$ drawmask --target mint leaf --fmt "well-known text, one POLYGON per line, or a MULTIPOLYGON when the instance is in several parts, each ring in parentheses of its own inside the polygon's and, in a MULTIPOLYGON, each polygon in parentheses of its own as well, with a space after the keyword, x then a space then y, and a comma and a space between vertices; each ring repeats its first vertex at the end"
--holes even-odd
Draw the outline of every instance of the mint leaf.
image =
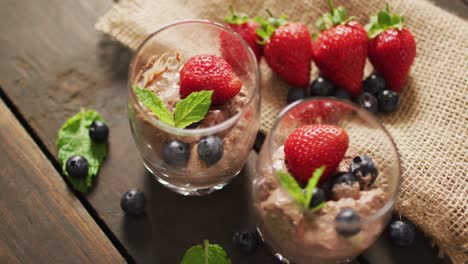
POLYGON ((167 108, 159 97, 154 93, 148 89, 142 88, 137 85, 133 85, 133 88, 140 102, 142 102, 144 106, 153 112, 160 121, 172 126, 174 126, 174 118, 171 112, 167 108))
POLYGON ((320 203, 320 204, 316 206, 311 209, 309 209, 313 212, 315 212, 319 210, 325 206, 326 204, 326 202, 324 202, 320 203))
POLYGON ((176 105, 176 108, 174 112, 174 125, 179 128, 184 128, 203 119, 207 113, 211 104, 211 98, 214 91, 201 91, 197 92, 192 93, 184 99, 179 101, 176 105))
POLYGON ((318 183, 320 178, 325 170, 325 166, 321 166, 321 167, 315 170, 311 178, 310 177, 307 185, 306 188, 305 207, 308 208, 309 208, 312 197, 313 192, 318 183))
POLYGON ((216 244, 209 244, 209 240, 205 240, 203 245, 197 245, 192 247, 186 251, 180 264, 231 264, 230 260, 227 256, 227 254, 224 249, 220 246, 216 244))
POLYGON ((300 204, 305 207, 305 198, 301 188, 293 177, 287 173, 283 171, 278 172, 281 185, 285 188, 290 195, 300 204))
POLYGON ((107 155, 107 143, 99 144, 94 143, 89 136, 89 128, 92 122, 97 120, 104 121, 102 117, 94 110, 87 110, 82 109, 79 113, 70 118, 63 124, 58 133, 57 145, 58 149, 58 159, 65 175, 75 189, 81 192, 86 192, 93 182, 94 177, 97 175, 101 164, 107 155), (82 179, 73 178, 69 176, 66 170, 66 162, 72 155, 80 155, 86 158, 89 164, 88 175, 82 179))

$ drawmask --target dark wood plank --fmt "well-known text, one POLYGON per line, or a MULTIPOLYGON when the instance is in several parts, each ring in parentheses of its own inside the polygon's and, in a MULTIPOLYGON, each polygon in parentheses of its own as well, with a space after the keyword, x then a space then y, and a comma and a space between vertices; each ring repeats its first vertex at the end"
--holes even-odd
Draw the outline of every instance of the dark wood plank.
POLYGON ((93 26, 98 16, 109 10, 112 0, 87 0, 65 1, 60 0, 40 1, 17 0, 0 2, 0 56, 2 60, 0 67, 0 84, 49 151, 56 155, 55 140, 57 131, 64 120, 84 106, 97 109, 108 121, 111 128, 110 143, 110 154, 99 175, 96 186, 86 197, 99 215, 138 263, 177 263, 186 248, 207 238, 223 245, 236 263, 272 263, 271 255, 264 246, 252 257, 243 257, 232 249, 231 236, 235 230, 252 225, 246 197, 247 190, 246 171, 224 190, 207 197, 188 198, 169 192, 149 176, 141 164, 131 137, 126 112, 126 89, 127 69, 131 52, 95 31, 93 26), (131 188, 141 188, 148 194, 149 204, 147 217, 135 219, 125 217, 119 206, 119 194, 131 188))
POLYGON ((68 189, 58 173, 8 109, 4 103, 0 100, 0 220, 0 263, 124 263, 123 258, 90 216, 77 198, 68 189))

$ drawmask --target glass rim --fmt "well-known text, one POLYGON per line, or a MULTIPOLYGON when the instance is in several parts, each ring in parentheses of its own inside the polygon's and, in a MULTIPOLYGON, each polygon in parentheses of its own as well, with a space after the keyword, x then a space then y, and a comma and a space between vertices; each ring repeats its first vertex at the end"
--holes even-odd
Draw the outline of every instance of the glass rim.
MULTIPOLYGON (((277 128, 282 118, 293 109, 298 105, 313 101, 319 101, 324 100, 329 101, 333 101, 346 104, 352 107, 353 109, 362 110, 361 112, 368 118, 369 118, 386 134, 392 145, 397 157, 397 185, 395 191, 391 195, 384 205, 375 212, 365 218, 361 217, 361 224, 369 223, 374 221, 380 218, 386 214, 394 205, 400 192, 401 184, 402 180, 401 173, 401 156, 399 152, 396 144, 393 138, 386 128, 382 124, 374 115, 367 111, 363 108, 354 103, 344 99, 327 97, 315 97, 311 98, 303 99, 292 103, 285 107, 277 116, 274 121, 267 139, 268 149, 269 153, 274 153, 275 150, 273 148, 271 132, 274 132, 277 128)), ((270 164, 273 164, 272 155, 269 155, 268 160, 270 164)), ((284 188, 280 183, 279 188, 284 188)), ((274 167, 272 171, 276 171, 274 167)), ((279 177, 275 174, 275 178, 279 177)), ((286 193, 290 195, 287 191, 286 193)))
POLYGON ((128 74, 128 88, 130 91, 129 95, 137 102, 137 111, 142 112, 146 119, 152 124, 164 131, 171 134, 175 134, 179 136, 205 136, 214 134, 223 131, 236 123, 244 113, 248 107, 259 93, 260 79, 259 65, 253 51, 241 36, 229 28, 220 23, 219 23, 204 19, 187 19, 171 23, 164 26, 152 33, 142 41, 133 55, 131 61, 128 74), (255 77, 255 82, 253 91, 248 100, 242 107, 240 111, 226 120, 216 125, 204 128, 186 129, 174 127, 164 123, 155 117, 146 113, 146 112, 141 105, 132 89, 131 76, 134 69, 136 59, 143 48, 150 40, 158 34, 164 31, 179 26, 186 24, 193 24, 208 25, 230 33, 241 42, 243 46, 247 49, 248 56, 253 60, 255 69, 254 71, 255 77))

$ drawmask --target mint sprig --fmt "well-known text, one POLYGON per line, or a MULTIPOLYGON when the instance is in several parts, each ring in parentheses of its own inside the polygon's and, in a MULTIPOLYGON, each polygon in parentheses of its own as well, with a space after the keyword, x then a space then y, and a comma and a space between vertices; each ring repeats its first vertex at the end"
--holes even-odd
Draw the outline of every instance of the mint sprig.
POLYGON ((75 190, 82 192, 86 192, 92 185, 93 181, 99 170, 100 166, 104 160, 107 154, 107 143, 98 144, 93 142, 89 135, 89 128, 94 120, 104 121, 101 115, 94 110, 89 110, 81 109, 81 111, 67 120, 62 126, 59 131, 57 141, 58 152, 57 156, 62 168, 64 174, 75 190), (79 155, 85 157, 89 164, 87 177, 82 178, 75 178, 68 175, 66 168, 66 162, 72 155, 79 155))
POLYGON ((396 14, 392 14, 390 11, 389 5, 387 2, 385 10, 380 10, 376 16, 372 16, 369 23, 365 27, 369 38, 374 38, 386 30, 389 29, 395 28, 399 30, 403 30, 404 17, 396 14))
MULTIPOLYGON (((305 208, 309 208, 312 198, 312 194, 325 170, 325 166, 321 166, 321 167, 315 170, 312 176, 309 180, 305 189, 305 192, 299 185, 293 176, 283 171, 279 171, 278 173, 281 184, 286 190, 299 204, 305 208)), ((324 207, 326 203, 324 202, 311 209, 314 212, 324 207)))
POLYGON ((160 121, 172 126, 179 128, 184 128, 194 123, 201 121, 207 114, 211 105, 211 100, 213 91, 204 91, 194 92, 177 103, 173 114, 170 112, 160 98, 154 93, 148 89, 142 88, 137 85, 133 85, 133 88, 140 102, 157 116, 160 121))
POLYGON ((231 262, 227 255, 226 251, 220 246, 216 244, 210 244, 208 240, 204 240, 204 243, 201 245, 196 245, 192 247, 186 251, 180 264, 231 264, 231 262))

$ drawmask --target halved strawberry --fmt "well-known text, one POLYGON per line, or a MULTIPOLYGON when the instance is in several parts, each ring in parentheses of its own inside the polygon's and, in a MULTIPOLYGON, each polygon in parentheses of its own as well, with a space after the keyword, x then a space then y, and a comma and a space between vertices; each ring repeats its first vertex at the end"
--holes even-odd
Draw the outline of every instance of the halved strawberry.
POLYGON ((347 133, 340 126, 325 124, 312 124, 302 126, 294 130, 288 137, 285 142, 284 147, 285 156, 288 168, 294 177, 300 182, 306 183, 316 169, 322 166, 326 166, 326 169, 319 182, 325 182, 335 171, 339 164, 342 160, 348 147, 349 141, 347 133))
POLYGON ((242 86, 242 82, 234 72, 231 66, 221 57, 214 55, 197 55, 191 58, 185 63, 180 72, 180 94, 183 99, 193 92, 205 90, 213 90, 212 104, 217 105, 223 104, 227 100, 235 96, 240 90, 242 86))

